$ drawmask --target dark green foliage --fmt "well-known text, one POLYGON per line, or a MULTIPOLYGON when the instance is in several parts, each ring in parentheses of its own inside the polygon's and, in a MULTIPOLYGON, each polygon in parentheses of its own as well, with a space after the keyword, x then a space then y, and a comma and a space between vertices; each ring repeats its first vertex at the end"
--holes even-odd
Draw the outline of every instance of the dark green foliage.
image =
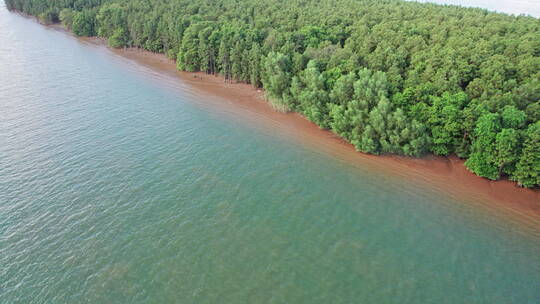
POLYGON ((39 17, 44 22, 61 22, 76 34, 83 36, 97 35, 106 38, 113 47, 134 46, 154 52, 161 52, 176 60, 178 69, 222 75, 228 81, 242 81, 265 89, 268 98, 277 109, 298 111, 322 128, 328 128, 354 145, 358 150, 370 153, 394 153, 417 156, 430 152, 440 155, 456 154, 467 159, 466 165, 474 173, 492 179, 508 176, 522 185, 531 187, 539 185, 540 53, 540 19, 522 16, 516 17, 476 9, 398 1, 354 0, 294 0, 288 1, 230 0, 5 0, 9 9, 16 9, 39 17))
POLYGON ((74 14, 73 19, 72 25, 72 29, 75 34, 79 36, 93 36, 96 34, 95 30, 96 14, 94 10, 83 10, 85 11, 78 12, 74 14))
POLYGON ((262 64, 263 68, 261 80, 264 87, 267 91, 268 95, 277 102, 284 100, 289 93, 289 85, 292 79, 291 70, 291 63, 289 58, 285 55, 278 52, 271 52, 265 57, 263 57, 263 62, 262 64))
POLYGON ((64 8, 66 9, 62 9, 59 14, 59 19, 61 22, 67 29, 71 29, 72 27, 74 14, 75 14, 73 10, 68 8, 64 8))
POLYGON ((115 3, 111 4, 102 5, 96 17, 97 35, 101 37, 109 38, 109 45, 116 48, 128 45, 129 41, 128 31, 124 9, 119 5, 115 3))
POLYGON ((495 158, 496 163, 499 169, 499 176, 501 173, 512 174, 515 170, 514 165, 517 160, 517 156, 514 152, 519 149, 520 143, 520 137, 518 132, 514 129, 503 129, 497 134, 495 144, 495 149, 496 153, 495 158))
POLYGON ((127 33, 125 29, 123 28, 117 28, 117 30, 116 28, 111 36, 110 36, 108 41, 110 46, 114 48, 119 48, 127 45, 128 43, 127 33))
POLYGON ((59 22, 59 15, 57 10, 55 9, 48 9, 48 10, 44 12, 39 14, 39 16, 38 16, 41 22, 45 24, 51 24, 59 22))
POLYGON ((540 121, 530 125, 526 132, 523 151, 516 166, 516 169, 512 177, 513 180, 518 181, 519 184, 526 187, 532 187, 540 184, 540 121))
POLYGON ((462 92, 452 95, 448 93, 444 93, 442 97, 434 97, 430 100, 431 105, 428 109, 428 115, 427 122, 432 134, 432 144, 430 150, 434 153, 440 155, 448 155, 452 153, 456 153, 459 148, 462 144, 464 131, 463 116, 463 108, 468 102, 466 94, 462 92))
POLYGON ((499 114, 489 113, 481 116, 478 121, 474 133, 476 139, 473 144, 472 151, 469 159, 464 163, 468 168, 480 176, 495 180, 499 178, 500 172, 497 165, 496 155, 496 144, 497 134, 501 128, 501 119, 499 114))

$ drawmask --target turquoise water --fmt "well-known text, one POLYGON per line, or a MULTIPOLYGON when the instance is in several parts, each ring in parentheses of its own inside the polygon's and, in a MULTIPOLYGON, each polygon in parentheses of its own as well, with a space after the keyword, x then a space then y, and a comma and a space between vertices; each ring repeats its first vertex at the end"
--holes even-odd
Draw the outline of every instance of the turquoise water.
POLYGON ((469 7, 477 7, 499 12, 510 14, 519 15, 524 14, 540 18, 540 0, 408 0, 406 1, 427 2, 442 4, 457 5, 469 7))
POLYGON ((540 240, 537 232, 481 212, 467 203, 456 201, 433 189, 350 165, 316 149, 305 147, 250 121, 211 107, 186 85, 154 73, 100 48, 0 9, 0 303, 540 303, 540 240))

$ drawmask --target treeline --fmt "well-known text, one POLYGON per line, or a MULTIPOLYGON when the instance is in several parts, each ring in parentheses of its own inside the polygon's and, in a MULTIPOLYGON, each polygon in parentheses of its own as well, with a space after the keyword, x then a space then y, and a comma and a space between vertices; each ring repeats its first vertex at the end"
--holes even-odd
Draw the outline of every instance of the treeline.
POLYGON ((437 155, 455 154, 467 159, 466 166, 478 175, 495 180, 505 176, 525 187, 540 186, 540 19, 523 16, 511 16, 476 9, 388 0, 152 0, 5 0, 8 8, 38 16, 44 22, 61 22, 77 35, 105 37, 113 47, 139 47, 154 52, 160 52, 177 61, 178 69, 224 75, 227 80, 242 81, 265 89, 268 98, 276 108, 300 112, 322 128, 329 129, 350 142, 360 151, 377 154, 390 153, 418 156, 431 152, 437 155))

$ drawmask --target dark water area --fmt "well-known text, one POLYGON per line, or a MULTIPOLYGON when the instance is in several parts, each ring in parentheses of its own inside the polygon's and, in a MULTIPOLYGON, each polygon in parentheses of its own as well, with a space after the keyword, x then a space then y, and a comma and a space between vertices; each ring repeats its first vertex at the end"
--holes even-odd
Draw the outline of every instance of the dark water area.
POLYGON ((406 0, 411 1, 453 5, 457 5, 467 7, 476 7, 507 14, 518 15, 527 15, 540 18, 540 1, 536 0, 406 0))
POLYGON ((301 145, 249 120, 243 120, 222 108, 205 106, 207 99, 182 82, 152 72, 101 47, 92 45, 1 8, 0 20, 0 303, 540 303, 540 230, 500 218, 430 187, 421 186, 406 179, 349 164, 314 148, 301 145))

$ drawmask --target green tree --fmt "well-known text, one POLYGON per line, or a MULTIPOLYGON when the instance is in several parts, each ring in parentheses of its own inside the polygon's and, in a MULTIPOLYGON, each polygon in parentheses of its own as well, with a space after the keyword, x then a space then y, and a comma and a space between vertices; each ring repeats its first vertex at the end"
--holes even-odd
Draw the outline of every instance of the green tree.
POLYGON ((75 34, 79 36, 93 36, 96 34, 95 29, 95 19, 96 13, 92 10, 85 10, 74 14, 73 18, 72 29, 75 34))
POLYGON ((540 122, 536 122, 528 127, 525 136, 524 146, 515 170, 511 178, 516 181, 521 185, 525 187, 532 187, 540 185, 540 122))
POLYGON ((510 175, 514 170, 514 165, 518 158, 518 154, 515 152, 520 150, 519 144, 520 142, 519 132, 514 129, 502 129, 496 136, 495 148, 496 154, 496 162, 499 168, 499 177, 503 172, 510 175))
POLYGON ((176 61, 178 69, 219 74, 227 80, 245 81, 262 90, 277 109, 298 111, 323 128, 328 128, 352 144, 359 150, 371 153, 393 153, 409 155, 420 155, 427 151, 442 155, 456 154, 463 158, 468 158, 467 165, 472 172, 495 179, 507 175, 525 185, 535 185, 536 168, 533 161, 540 152, 534 146, 530 129, 540 118, 540 29, 537 18, 522 16, 511 16, 469 8, 451 7, 399 1, 349 0, 262 1, 190 0, 5 0, 7 8, 38 16, 42 22, 61 22, 79 36, 97 35, 108 39, 112 47, 130 46, 163 53, 176 61))
POLYGON ((291 66, 290 59, 284 54, 274 52, 270 52, 264 61, 263 65, 262 82, 270 98, 275 102, 279 103, 283 101, 285 95, 289 94, 289 86, 292 77, 290 72, 291 66))
POLYGON ((476 139, 473 144, 472 152, 469 159, 465 163, 467 168, 478 175, 484 177, 494 180, 498 179, 500 171, 495 157, 496 153, 496 142, 497 134, 501 128, 501 120, 499 114, 489 113, 481 116, 478 121, 475 130, 475 135, 476 139))
POLYGON ((306 69, 301 75, 300 79, 303 84, 303 88, 298 97, 300 111, 311 121, 324 128, 329 127, 328 122, 328 109, 327 105, 329 97, 325 85, 325 78, 320 72, 316 61, 311 60, 308 64, 306 69))
POLYGON ((250 51, 248 60, 249 60, 250 79, 250 83, 256 87, 260 87, 262 86, 261 79, 261 65, 260 63, 262 58, 262 54, 259 46, 257 43, 253 43, 250 51))
POLYGON ((438 155, 447 155, 456 151, 460 144, 463 138, 463 119, 462 110, 467 100, 467 96, 462 92, 453 95, 446 93, 441 97, 432 97, 432 105, 429 109, 429 117, 427 121, 429 128, 430 126, 432 137, 432 142, 431 151, 438 155))
POLYGON ((64 8, 66 9, 62 9, 59 14, 59 18, 63 26, 64 25, 67 29, 71 29, 72 27, 74 14, 73 10, 69 8, 64 8))

